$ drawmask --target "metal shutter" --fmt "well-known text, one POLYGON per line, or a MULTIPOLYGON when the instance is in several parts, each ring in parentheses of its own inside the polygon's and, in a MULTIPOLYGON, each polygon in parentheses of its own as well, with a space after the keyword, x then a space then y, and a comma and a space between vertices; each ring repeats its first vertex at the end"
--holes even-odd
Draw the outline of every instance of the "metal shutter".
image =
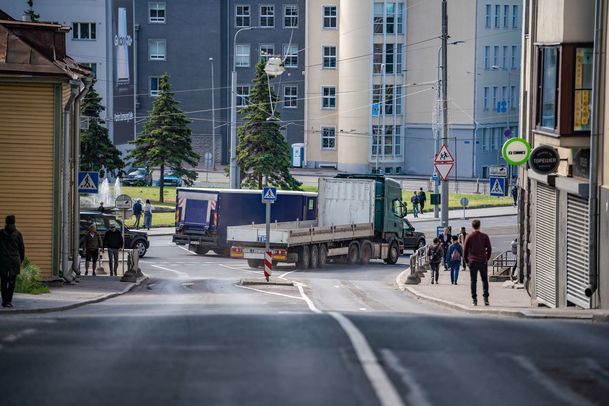
POLYGON ((569 194, 567 202, 567 253, 566 257, 567 273, 567 300, 575 304, 584 308, 591 308, 591 299, 585 296, 584 291, 588 284, 589 280, 588 272, 589 264, 589 233, 588 200, 569 194))
POLYGON ((535 236, 536 240, 535 249, 535 283, 537 300, 551 307, 556 307, 558 299, 557 284, 557 263, 556 259, 557 233, 557 196, 556 189, 537 183, 535 218, 535 236))

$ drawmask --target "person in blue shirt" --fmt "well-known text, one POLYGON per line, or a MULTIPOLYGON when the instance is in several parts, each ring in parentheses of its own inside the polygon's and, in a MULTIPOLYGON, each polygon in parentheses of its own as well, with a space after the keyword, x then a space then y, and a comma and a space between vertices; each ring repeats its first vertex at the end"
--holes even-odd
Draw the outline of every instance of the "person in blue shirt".
POLYGON ((136 218, 134 226, 135 229, 139 229, 140 225, 140 219, 143 212, 143 208, 140 199, 139 198, 133 206, 133 214, 134 214, 136 218))
POLYGON ((457 285, 458 277, 460 268, 463 258, 463 249, 461 245, 458 241, 458 236, 454 235, 452 237, 452 243, 449 247, 446 255, 450 269, 451 280, 451 284, 457 285))

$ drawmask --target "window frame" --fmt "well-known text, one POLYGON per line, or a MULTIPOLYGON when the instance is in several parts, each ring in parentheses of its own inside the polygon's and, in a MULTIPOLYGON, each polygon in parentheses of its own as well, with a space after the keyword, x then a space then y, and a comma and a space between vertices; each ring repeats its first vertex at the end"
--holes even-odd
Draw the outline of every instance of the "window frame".
POLYGON ((283 8, 283 27, 286 28, 290 29, 295 28, 299 28, 299 21, 300 17, 299 8, 297 4, 285 4, 283 8), (292 8, 296 10, 296 16, 292 15, 288 16, 287 12, 289 8, 292 8), (289 20, 287 19, 295 19, 296 22, 295 25, 288 25, 285 23, 289 20))
POLYGON ((334 45, 322 45, 322 69, 326 69, 335 70, 337 69, 337 47, 334 45), (334 51, 334 55, 326 55, 326 50, 330 50, 333 49, 334 51), (332 64, 326 65, 326 61, 330 61, 328 62, 334 61, 333 66, 329 66, 332 64))
POLYGON ((148 39, 148 60, 151 61, 166 61, 167 59, 167 40, 165 39, 158 39, 150 38, 152 39, 148 39), (154 42, 158 44, 163 43, 164 45, 164 52, 161 58, 160 54, 156 54, 159 55, 158 57, 153 57, 151 46, 154 42))
POLYGON ((322 85, 321 88, 321 110, 335 110, 337 107, 337 89, 335 85, 322 85), (326 89, 333 90, 333 94, 326 95, 325 92, 326 89), (328 105, 326 105, 326 101, 328 101, 328 105), (331 104, 333 100, 333 105, 331 104))
MULTIPOLYGON (((336 150, 337 139, 336 136, 336 127, 334 126, 325 126, 325 125, 320 127, 320 149, 323 150, 336 150), (324 146, 324 140, 333 141, 333 145, 331 146, 324 146), (333 131, 331 136, 325 134, 324 130, 329 130, 333 131)), ((329 142, 328 145, 330 144, 329 142)))
POLYGON ((485 28, 488 29, 492 28, 492 5, 490 4, 486 4, 485 7, 485 28))
POLYGON ((489 70, 491 65, 490 66, 491 49, 490 45, 486 45, 484 48, 484 68, 485 70, 489 70))
POLYGON ((158 97, 160 94, 160 76, 149 76, 148 78, 149 92, 149 96, 152 97, 158 97), (152 83, 156 78, 156 84, 157 88, 156 92, 152 87, 152 83))
POLYGON ((512 8, 512 27, 513 29, 517 29, 518 27, 519 18, 518 11, 518 5, 513 5, 512 8))
POLYGON ((72 22, 72 40, 81 41, 96 41, 97 39, 96 26, 96 22, 72 22), (81 26, 88 26, 88 38, 83 38, 81 33, 83 32, 81 26), (75 29, 78 27, 78 30, 75 29), (75 35, 78 34, 78 36, 75 35))
POLYGON ((270 29, 275 28, 275 5, 273 4, 260 4, 259 7, 259 24, 258 28, 265 29, 270 29), (271 15, 267 14, 263 15, 263 7, 264 7, 268 8, 267 11, 268 12, 268 9, 273 10, 271 15), (266 25, 263 25, 263 18, 266 19, 266 25), (269 19, 272 21, 272 25, 268 25, 269 19))
POLYGON ((234 62, 235 68, 249 68, 251 65, 251 44, 241 43, 242 44, 237 44, 235 45, 234 54, 233 59, 234 57, 234 62), (246 46, 248 51, 247 56, 247 64, 241 64, 238 62, 238 58, 242 58, 246 55, 244 54, 238 54, 237 49, 242 49, 246 46))
POLYGON ((259 58, 268 61, 268 59, 274 56, 275 54, 275 44, 273 43, 261 43, 260 42, 258 52, 259 50, 259 58), (263 53, 263 48, 267 49, 272 49, 271 55, 270 53, 269 55, 266 51, 264 56, 263 53))
POLYGON ((511 64, 511 69, 514 70, 518 68, 518 46, 516 45, 512 45, 511 48, 512 53, 511 64))
POLYGON ((284 85, 283 88, 283 108, 286 109, 297 109, 298 107, 298 86, 296 85, 284 85), (294 94, 286 94, 288 93, 288 89, 292 89, 296 91, 295 92, 294 94), (290 101, 288 104, 288 100, 290 101))
POLYGON ((336 30, 338 27, 338 7, 335 5, 322 5, 322 29, 325 30, 336 30), (333 9, 335 14, 333 16, 331 15, 326 16, 326 10, 330 10, 333 9), (328 19, 328 21, 334 21, 334 26, 328 25, 326 25, 326 19, 328 19))
POLYGON ((236 4, 235 7, 235 28, 246 28, 251 26, 251 6, 248 4, 236 4), (239 14, 239 9, 240 7, 247 8, 247 14, 243 13, 239 14), (245 20, 246 18, 247 20, 247 25, 243 25, 245 20), (242 19, 242 25, 239 24, 239 19, 242 19))
POLYGON ((490 87, 488 86, 484 86, 483 91, 483 110, 485 111, 489 111, 488 104, 490 93, 490 87))
POLYGON ((499 4, 495 5, 494 25, 494 28, 498 29, 500 28, 501 12, 501 5, 497 5, 499 4))
POLYGON ((166 2, 152 1, 148 3, 148 23, 153 24, 166 24, 167 13, 166 6, 166 2), (160 10, 162 9, 158 8, 153 9, 152 6, 155 5, 162 5, 163 16, 162 19, 158 16, 158 11, 162 11, 160 10), (151 14, 152 10, 157 11, 157 16, 153 18, 151 14))
POLYGON ((536 121, 536 127, 545 131, 553 132, 557 132, 559 125, 560 118, 559 115, 560 93, 560 70, 562 57, 561 46, 539 46, 537 50, 538 54, 537 92, 537 96, 536 104, 537 108, 536 121), (554 79, 553 110, 553 120, 554 122, 552 127, 546 126, 543 121, 544 107, 544 86, 545 84, 543 78, 546 62, 544 54, 546 50, 552 50, 556 51, 556 59, 554 71, 554 79))
POLYGON ((503 13, 504 11, 503 20, 503 28, 505 29, 509 28, 509 19, 510 5, 505 3, 503 13))
POLYGON ((290 43, 292 44, 283 44, 284 66, 287 69, 297 69, 299 65, 299 51, 298 44, 290 43), (292 61, 295 60, 295 63, 292 61))
POLYGON ((249 101, 251 89, 251 87, 248 83, 244 85, 240 85, 236 86, 236 100, 235 104, 237 108, 245 108, 249 106, 249 101), (243 89, 247 89, 247 92, 243 92, 243 89))

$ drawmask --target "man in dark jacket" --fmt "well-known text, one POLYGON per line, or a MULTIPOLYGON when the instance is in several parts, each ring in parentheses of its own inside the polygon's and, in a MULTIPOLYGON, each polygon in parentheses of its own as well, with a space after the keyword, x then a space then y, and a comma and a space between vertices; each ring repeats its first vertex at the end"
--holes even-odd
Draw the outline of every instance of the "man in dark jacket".
POLYGON ((115 224, 111 223, 110 225, 110 229, 105 233, 103 241, 103 248, 108 250, 108 254, 110 271, 110 276, 117 276, 118 261, 118 257, 119 251, 123 245, 123 238, 121 232, 116 228, 115 224))
POLYGON ((2 307, 13 308, 12 299, 15 288, 16 279, 25 257, 25 251, 22 234, 15 227, 16 220, 14 215, 8 215, 5 220, 5 227, 0 233, 0 279, 2 303, 2 307))
POLYGON ((423 212, 426 202, 426 195, 421 186, 419 193, 418 192, 418 197, 420 209, 420 213, 424 213, 423 212))
POLYGON ((139 198, 133 206, 133 213, 136 219, 135 222, 134 227, 135 229, 139 229, 140 225, 140 219, 143 212, 143 207, 139 198))
POLYGON ((464 253, 463 257, 470 270, 471 282, 471 294, 474 307, 477 305, 477 274, 479 271, 482 281, 484 302, 487 307, 489 303, 488 262, 490 260, 492 252, 492 247, 488 235, 484 233, 480 232, 480 220, 476 219, 472 221, 473 231, 465 239, 464 253))

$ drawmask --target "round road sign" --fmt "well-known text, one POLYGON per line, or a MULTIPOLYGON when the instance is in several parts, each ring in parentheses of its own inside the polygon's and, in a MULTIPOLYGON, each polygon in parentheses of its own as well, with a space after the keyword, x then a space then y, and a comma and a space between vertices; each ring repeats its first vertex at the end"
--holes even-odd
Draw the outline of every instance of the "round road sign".
POLYGON ((115 205, 116 209, 123 210, 127 210, 132 209, 132 201, 131 197, 125 194, 121 194, 123 195, 118 196, 115 201, 115 205))
POLYGON ((469 205, 469 201, 467 197, 462 197, 460 201, 460 202, 463 207, 467 207, 469 205))
POLYGON ((504 159, 508 164, 513 165, 521 165, 526 163, 531 153, 531 148, 528 142, 523 138, 511 138, 505 142, 502 148, 502 154, 504 159))

